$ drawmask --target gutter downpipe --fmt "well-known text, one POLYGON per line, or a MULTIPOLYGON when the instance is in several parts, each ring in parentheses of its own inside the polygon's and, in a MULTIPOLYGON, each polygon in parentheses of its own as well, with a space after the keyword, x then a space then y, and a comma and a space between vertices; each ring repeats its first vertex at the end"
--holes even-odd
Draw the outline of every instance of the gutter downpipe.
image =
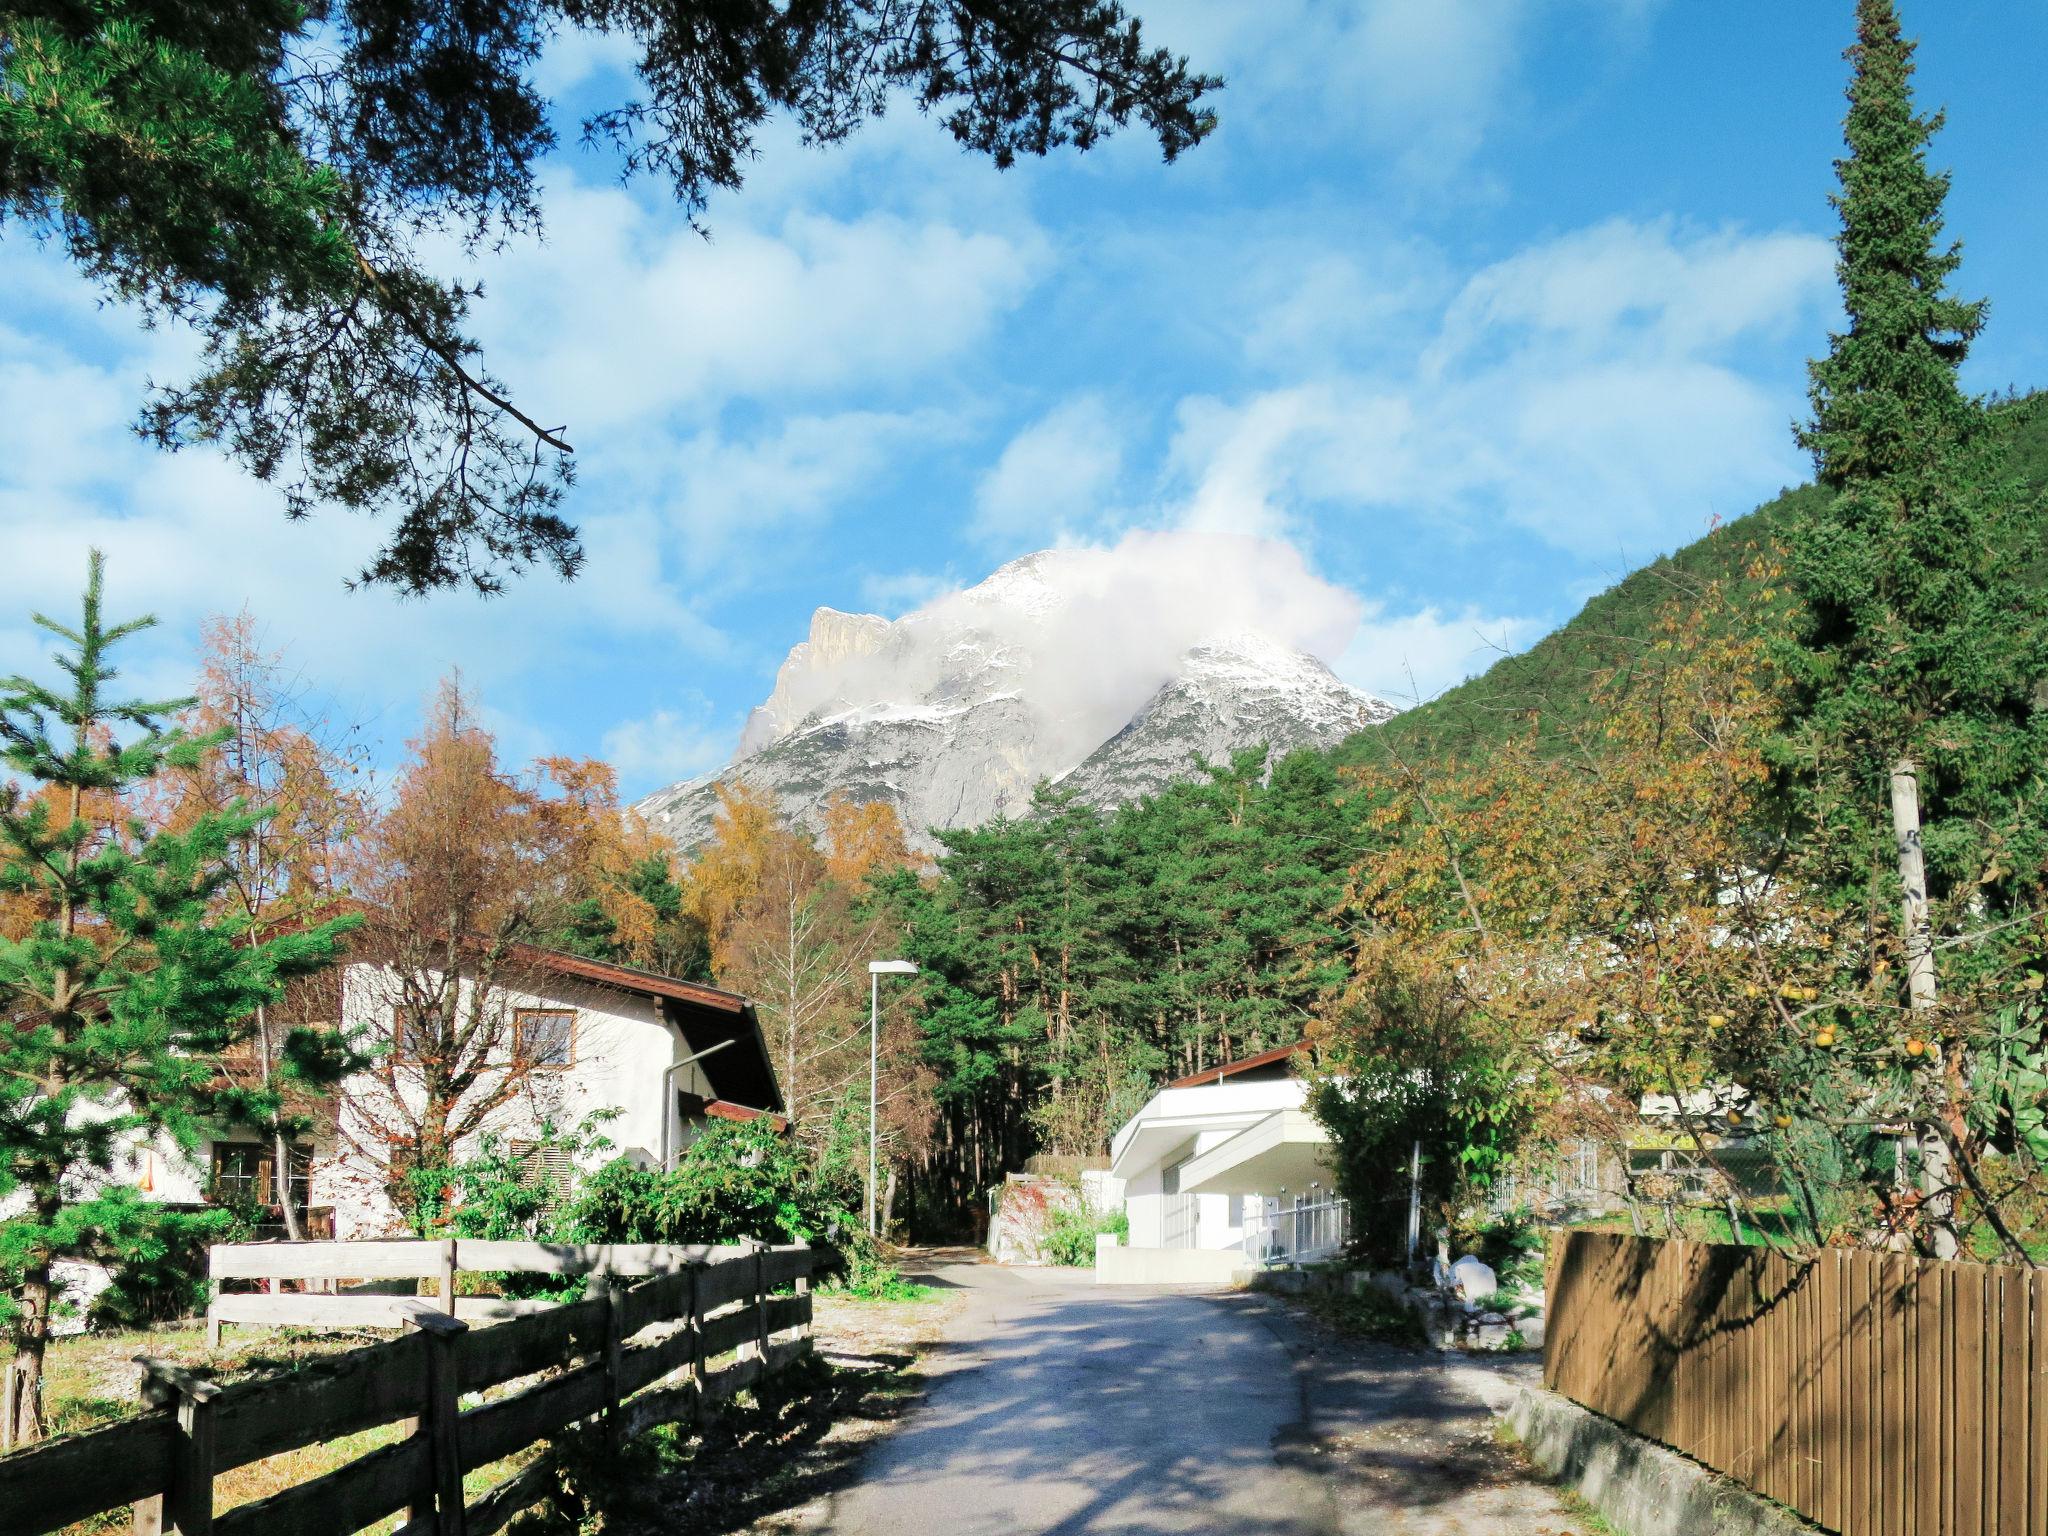
POLYGON ((668 1066, 662 1073, 662 1094, 663 1112, 660 1162, 662 1171, 667 1172, 671 1167, 671 1151, 674 1138, 672 1128, 677 1118, 673 1095, 673 1080, 676 1073, 737 1042, 735 1037, 720 1042, 668 1066))

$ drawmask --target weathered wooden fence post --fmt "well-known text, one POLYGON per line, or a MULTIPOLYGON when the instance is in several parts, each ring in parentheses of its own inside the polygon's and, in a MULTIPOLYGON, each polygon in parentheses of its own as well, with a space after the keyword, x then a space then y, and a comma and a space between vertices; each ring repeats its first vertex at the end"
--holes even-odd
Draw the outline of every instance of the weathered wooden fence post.
MULTIPOLYGON (((451 1315, 422 1308, 408 1316, 409 1323, 419 1329, 426 1340, 426 1399, 419 1423, 428 1443, 429 1481, 434 1509, 433 1526, 436 1536, 464 1536, 466 1520, 458 1437, 460 1386, 456 1342, 467 1330, 467 1324, 451 1315)), ((417 1506, 408 1517, 417 1520, 425 1511, 417 1506)))
MULTIPOLYGON (((811 1293, 811 1267, 815 1262, 815 1254, 807 1248, 805 1256, 805 1266, 795 1280, 796 1295, 809 1297, 811 1293)), ((804 1356, 812 1351, 812 1329, 810 1308, 806 1306, 804 1319, 801 1327, 798 1354, 804 1356)))
POLYGON ((708 1266, 703 1260, 689 1264, 690 1282, 687 1306, 687 1321, 692 1337, 690 1369, 693 1395, 693 1416, 695 1424, 702 1426, 709 1418, 704 1340, 704 1308, 702 1304, 703 1279, 708 1266))
POLYGON ((453 1317, 456 1312, 457 1239, 451 1238, 444 1240, 440 1257, 439 1294, 442 1312, 453 1317))
POLYGON ((756 1334, 755 1355, 757 1363, 757 1381, 765 1377, 768 1369, 767 1320, 768 1295, 765 1274, 766 1246, 757 1244, 754 1254, 754 1281, 756 1320, 756 1334))
POLYGON ((134 1530, 139 1534, 173 1530, 180 1536, 212 1536, 216 1441, 212 1405, 223 1389, 170 1363, 148 1357, 138 1357, 145 1372, 143 1394, 146 1402, 174 1408, 178 1431, 169 1489, 160 1499, 146 1500, 134 1506, 134 1530))
POLYGON ((605 1304, 604 1345, 605 1393, 605 1422, 608 1441, 615 1450, 622 1439, 621 1382, 623 1339, 618 1290, 608 1267, 602 1263, 591 1275, 588 1293, 594 1299, 601 1298, 605 1304))

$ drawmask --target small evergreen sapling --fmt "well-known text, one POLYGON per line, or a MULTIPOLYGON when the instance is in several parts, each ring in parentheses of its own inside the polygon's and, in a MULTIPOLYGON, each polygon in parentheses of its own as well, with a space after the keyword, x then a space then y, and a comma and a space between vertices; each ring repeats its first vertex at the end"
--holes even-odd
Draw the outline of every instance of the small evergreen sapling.
MULTIPOLYGON (((119 1264, 160 1250, 178 1219, 117 1181, 117 1159, 139 1139, 163 1135, 190 1149, 207 1126, 275 1123, 283 1111, 276 1090, 232 1084, 217 1071, 217 1058, 246 1037, 258 1006, 276 1001, 286 980, 332 963, 345 919, 256 939, 248 919, 220 900, 232 845, 259 821, 240 806, 198 818, 176 834, 150 828, 121 809, 122 798, 168 767, 193 767, 212 744, 164 724, 186 701, 115 701, 109 648, 154 622, 149 617, 110 627, 101 618, 102 557, 94 551, 78 629, 35 615, 36 624, 73 648, 58 660, 71 682, 63 692, 19 676, 0 678, 0 763, 28 783, 0 782, 0 893, 24 919, 0 931, 0 1212, 0 1324, 11 1338, 0 1446, 40 1438, 43 1359, 65 1260, 119 1264)), ((286 1043, 287 1080, 332 1081, 345 1055, 336 1037, 300 1031, 286 1043)))

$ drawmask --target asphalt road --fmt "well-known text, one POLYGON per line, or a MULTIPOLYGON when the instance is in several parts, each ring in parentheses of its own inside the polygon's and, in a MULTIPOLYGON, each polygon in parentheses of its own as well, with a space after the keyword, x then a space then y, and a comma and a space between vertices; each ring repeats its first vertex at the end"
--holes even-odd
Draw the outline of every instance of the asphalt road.
POLYGON ((872 1451, 858 1482, 835 1497, 821 1528, 838 1536, 1021 1536, 1031 1533, 1242 1533, 1246 1536, 1542 1536, 1575 1529, 1547 1489, 1529 1482, 1498 1445, 1481 1396, 1499 1382, 1426 1353, 1333 1342, 1270 1297, 1099 1287, 1084 1273, 957 1265, 930 1278, 969 1288, 968 1303, 946 1347, 934 1357, 929 1399, 872 1451))

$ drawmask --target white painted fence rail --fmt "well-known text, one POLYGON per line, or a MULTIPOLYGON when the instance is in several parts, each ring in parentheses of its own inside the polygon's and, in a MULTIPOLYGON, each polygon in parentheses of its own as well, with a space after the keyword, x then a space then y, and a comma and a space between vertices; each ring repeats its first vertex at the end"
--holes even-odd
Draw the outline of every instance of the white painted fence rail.
POLYGON ((549 1303, 497 1297, 458 1295, 458 1273, 539 1273, 634 1278, 673 1273, 743 1252, 736 1246, 644 1244, 576 1244, 454 1238, 437 1240, 267 1242, 215 1245, 209 1252, 209 1276, 215 1280, 258 1280, 272 1283, 264 1292, 217 1292, 207 1312, 209 1346, 218 1347, 223 1325, 332 1328, 403 1327, 418 1308, 418 1296, 377 1287, 377 1282, 431 1280, 437 1310, 472 1323, 529 1315, 549 1303), (318 1289, 281 1293, 275 1284, 292 1280, 318 1289))
MULTIPOLYGON (((545 1457, 466 1504, 462 1478, 578 1422, 601 1423, 620 1440, 660 1424, 696 1417, 810 1350, 812 1251, 800 1245, 735 1249, 633 1249, 619 1262, 644 1264, 638 1283, 596 1285, 590 1298, 475 1330, 428 1298, 382 1297, 412 1328, 401 1337, 319 1360, 291 1373, 222 1386, 161 1363, 144 1361, 155 1410, 93 1432, 61 1437, 0 1457, 0 1534, 36 1536, 130 1505, 135 1536, 347 1536, 405 1509, 399 1536, 490 1536, 545 1493, 551 1473, 545 1457), (411 1427, 400 1439, 263 1499, 215 1514, 215 1477, 240 1466, 401 1420, 411 1427), (463 1398, 500 1393, 465 1409, 463 1398)), ((247 1257, 248 1248, 327 1248, 345 1245, 237 1245, 228 1266, 285 1262, 247 1257)), ((380 1244, 381 1262, 404 1269, 407 1244, 380 1244)), ((486 1250, 496 1268, 510 1255, 503 1246, 486 1250)), ((331 1302, 355 1298, 315 1296, 265 1299, 331 1302)))

